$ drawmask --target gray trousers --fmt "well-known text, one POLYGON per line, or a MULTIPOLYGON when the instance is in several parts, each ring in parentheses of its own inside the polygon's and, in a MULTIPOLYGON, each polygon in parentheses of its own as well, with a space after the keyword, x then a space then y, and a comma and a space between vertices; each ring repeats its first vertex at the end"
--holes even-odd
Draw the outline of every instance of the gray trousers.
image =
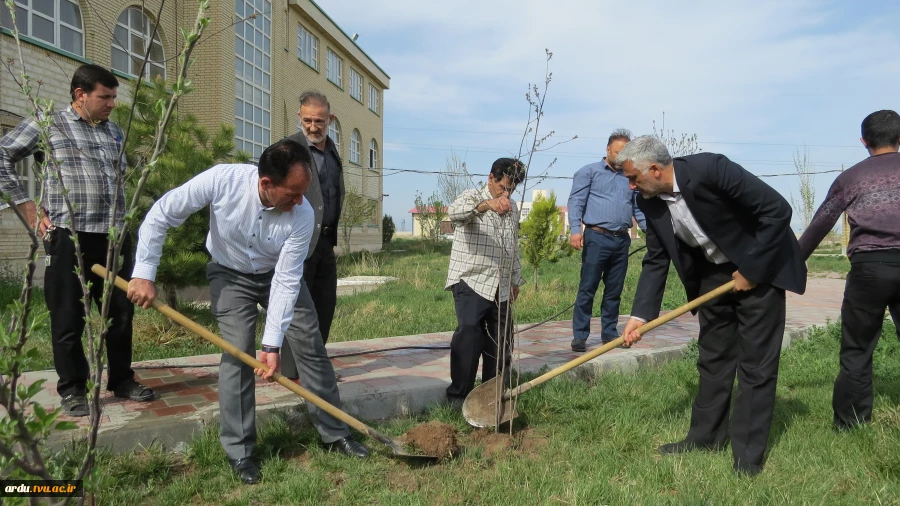
MULTIPOLYGON (((244 274, 210 262, 207 267, 207 276, 210 283, 211 309, 218 322, 222 338, 254 357, 256 350, 255 338, 259 312, 257 304, 267 308, 273 273, 259 274, 244 274)), ((251 457, 256 445, 255 388, 256 377, 251 367, 244 364, 238 359, 226 353, 222 357, 219 370, 219 397, 221 424, 220 440, 228 457, 234 459, 251 457)), ((321 338, 314 305, 304 282, 295 305, 293 319, 284 337, 290 343, 302 386, 340 409, 341 402, 334 371, 321 338)), ((314 425, 325 443, 333 442, 350 435, 348 426, 310 403, 306 403, 314 425)))

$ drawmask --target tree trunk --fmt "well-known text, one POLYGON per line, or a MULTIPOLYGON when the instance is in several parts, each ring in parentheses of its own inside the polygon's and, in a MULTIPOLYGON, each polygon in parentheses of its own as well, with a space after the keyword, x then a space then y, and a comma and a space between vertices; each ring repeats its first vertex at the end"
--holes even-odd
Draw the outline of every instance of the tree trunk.
POLYGON ((177 289, 173 285, 167 284, 162 285, 165 302, 172 308, 177 311, 178 310, 178 306, 177 289))
POLYGON ((534 291, 537 291, 538 287, 538 283, 537 268, 533 266, 533 287, 534 291))

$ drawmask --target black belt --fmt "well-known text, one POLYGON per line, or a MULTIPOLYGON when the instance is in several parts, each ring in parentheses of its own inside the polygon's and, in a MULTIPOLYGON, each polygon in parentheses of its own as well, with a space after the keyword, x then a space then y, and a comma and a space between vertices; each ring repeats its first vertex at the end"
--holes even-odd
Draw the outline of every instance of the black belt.
POLYGON ((597 226, 593 225, 584 225, 588 228, 594 230, 598 232, 616 236, 628 235, 628 229, 624 229, 616 231, 609 230, 602 227, 597 226))

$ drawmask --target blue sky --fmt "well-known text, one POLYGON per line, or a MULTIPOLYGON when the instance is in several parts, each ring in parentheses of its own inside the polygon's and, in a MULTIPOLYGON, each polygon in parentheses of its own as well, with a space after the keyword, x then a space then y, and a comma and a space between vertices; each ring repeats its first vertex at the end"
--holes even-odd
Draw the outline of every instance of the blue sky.
MULTIPOLYGON (((516 155, 528 114, 525 96, 529 83, 543 83, 546 47, 554 53, 549 67, 553 73, 540 132, 555 131, 554 139, 580 138, 533 157, 532 174, 542 171, 556 158, 550 176, 571 176, 578 168, 602 158, 608 134, 617 127, 629 128, 636 135, 650 133, 665 111, 666 125, 677 133, 697 133, 702 151, 723 153, 757 175, 794 173, 793 152, 806 146, 816 172, 847 168, 868 156, 859 141, 861 120, 874 110, 900 108, 900 2, 756 1, 543 1, 318 0, 319 5, 348 33, 359 33, 358 43, 391 77, 391 88, 384 93, 384 167, 433 171, 443 169, 451 150, 466 161, 470 172, 486 173, 496 157, 516 155)), ((435 175, 396 174, 384 178, 384 212, 393 216, 398 228, 411 229, 409 213, 417 190, 427 195, 436 190, 435 175)), ((764 179, 784 195, 797 194, 797 176, 768 177, 764 179)), ((547 180, 538 187, 556 191, 560 205, 564 205, 572 185, 569 180, 547 180)), ((825 173, 815 176, 817 206, 837 174, 825 173)))

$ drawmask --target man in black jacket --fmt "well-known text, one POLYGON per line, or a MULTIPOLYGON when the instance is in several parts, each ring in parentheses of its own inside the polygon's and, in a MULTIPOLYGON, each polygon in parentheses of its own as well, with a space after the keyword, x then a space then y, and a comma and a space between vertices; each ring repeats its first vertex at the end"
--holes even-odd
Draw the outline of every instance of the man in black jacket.
MULTIPOLYGON (((328 128, 334 120, 327 97, 318 91, 307 91, 300 95, 300 109, 298 113, 302 130, 287 138, 301 143, 309 148, 313 159, 312 170, 315 177, 304 197, 309 201, 315 213, 316 226, 304 266, 304 279, 314 303, 317 316, 317 328, 323 343, 327 343, 335 312, 337 296, 337 268, 334 250, 338 236, 337 228, 345 194, 342 164, 336 144, 328 135, 328 128)), ((282 349, 282 374, 291 379, 300 378, 289 344, 285 343, 282 349)))
POLYGON ((693 405, 690 429, 685 440, 660 446, 660 453, 675 454, 699 449, 722 450, 730 436, 735 472, 756 475, 762 470, 774 406, 780 353, 785 324, 785 291, 804 293, 807 272, 790 225, 791 207, 776 191, 721 154, 704 153, 672 159, 662 141, 646 135, 632 141, 620 152, 618 161, 631 185, 643 194, 638 204, 647 219, 647 248, 630 318, 623 333, 627 345, 641 339, 636 329, 659 313, 671 260, 691 300, 734 279, 734 291, 700 308, 699 361, 699 391, 693 405), (735 374, 738 378, 738 389, 729 429, 729 411, 735 374))

